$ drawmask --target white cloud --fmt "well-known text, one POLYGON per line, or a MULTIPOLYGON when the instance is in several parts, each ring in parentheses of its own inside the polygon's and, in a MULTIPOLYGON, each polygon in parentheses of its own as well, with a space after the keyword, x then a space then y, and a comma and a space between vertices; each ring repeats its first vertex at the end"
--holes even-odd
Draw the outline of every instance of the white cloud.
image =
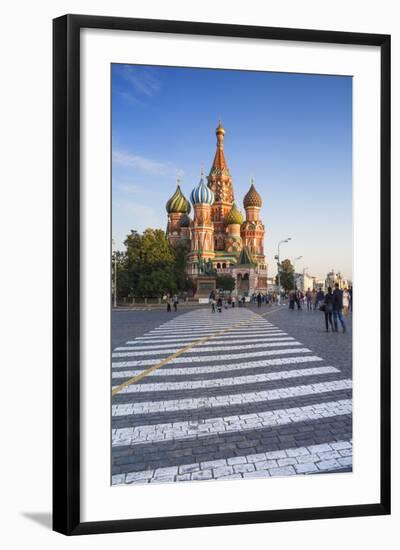
POLYGON ((177 168, 173 163, 167 162, 161 162, 138 155, 127 153, 122 151, 114 150, 112 156, 112 161, 116 164, 136 168, 153 175, 163 175, 170 174, 179 175, 183 174, 183 170, 177 168))
POLYGON ((154 74, 147 71, 141 67, 126 65, 118 66, 118 71, 123 78, 131 85, 132 90, 140 95, 143 95, 147 97, 152 97, 156 95, 160 92, 161 86, 159 79, 154 74))

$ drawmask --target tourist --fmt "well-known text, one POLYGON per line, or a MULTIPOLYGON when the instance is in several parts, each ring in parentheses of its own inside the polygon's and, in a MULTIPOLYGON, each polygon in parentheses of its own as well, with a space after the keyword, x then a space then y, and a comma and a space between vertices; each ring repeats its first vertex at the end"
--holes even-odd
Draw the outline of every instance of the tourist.
POLYGON ((333 293, 333 316, 335 331, 336 333, 338 330, 338 320, 340 321, 342 328, 344 334, 346 331, 346 326, 342 315, 343 303, 343 293, 340 289, 338 283, 335 283, 335 289, 333 293))
POLYGON ((332 288, 328 286, 328 291, 324 298, 324 302, 323 303, 320 307, 321 310, 324 311, 325 320, 326 332, 329 332, 329 327, 328 323, 330 324, 332 332, 334 329, 332 321, 333 303, 333 299, 332 288))
POLYGON ((173 299, 173 301, 174 311, 177 312, 177 306, 179 302, 178 303, 178 298, 177 294, 174 294, 173 299))
POLYGON ((302 291, 296 290, 295 295, 295 301, 297 305, 297 309, 300 310, 301 310, 301 303, 303 296, 301 292, 302 291))
POLYGON ((343 312, 345 316, 347 316, 349 311, 350 299, 350 294, 347 288, 346 287, 343 291, 342 297, 343 307, 343 312))
POLYGON ((295 292, 293 291, 292 290, 289 294, 289 309, 294 310, 295 298, 295 292))
POLYGON ((316 304, 314 309, 320 308, 318 307, 323 303, 324 299, 324 292, 322 291, 322 287, 320 287, 316 295, 316 304))
POLYGON ((213 313, 217 312, 216 311, 215 307, 216 303, 213 293, 211 299, 210 297, 211 308, 211 312, 213 313))
POLYGON ((262 303, 262 297, 260 291, 257 295, 257 304, 258 308, 260 308, 262 303))
POLYGON ((222 300, 221 296, 219 296, 217 302, 217 309, 220 314, 222 311, 222 300))
POLYGON ((231 303, 232 308, 236 307, 235 306, 236 299, 235 296, 232 296, 231 303))
POLYGON ((169 295, 168 294, 166 298, 167 308, 167 312, 171 312, 171 296, 169 295))
POLYGON ((312 294, 310 288, 308 288, 308 289, 305 296, 306 296, 307 310, 307 311, 311 311, 312 309, 312 294))

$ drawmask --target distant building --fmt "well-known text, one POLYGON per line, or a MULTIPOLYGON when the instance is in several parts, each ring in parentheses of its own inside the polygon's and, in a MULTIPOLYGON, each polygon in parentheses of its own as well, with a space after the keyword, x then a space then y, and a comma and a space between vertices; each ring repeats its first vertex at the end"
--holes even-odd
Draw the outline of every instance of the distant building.
POLYGON ((325 286, 326 288, 331 287, 332 289, 337 282, 338 284, 340 289, 349 288, 347 287, 351 286, 351 281, 343 277, 343 276, 340 272, 336 272, 333 268, 327 275, 325 281, 325 286))

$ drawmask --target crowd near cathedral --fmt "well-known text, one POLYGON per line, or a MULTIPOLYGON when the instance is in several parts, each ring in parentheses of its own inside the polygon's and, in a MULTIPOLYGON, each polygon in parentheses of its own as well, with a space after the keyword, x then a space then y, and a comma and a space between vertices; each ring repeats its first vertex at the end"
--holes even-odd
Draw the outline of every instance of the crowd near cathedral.
MULTIPOLYGON (((231 275, 235 280, 235 292, 240 295, 267 292, 267 265, 264 252, 264 242, 265 228, 260 216, 262 205, 262 198, 256 189, 253 180, 243 200, 244 216, 237 204, 231 175, 227 165, 224 149, 225 130, 220 122, 216 130, 216 150, 210 171, 205 181, 203 172, 199 184, 191 190, 190 201, 183 195, 179 182, 175 192, 167 202, 166 209, 168 214, 167 237, 172 246, 182 243, 187 245, 187 275, 197 283, 206 281, 206 274, 212 271, 220 275, 231 275)), ((199 283, 196 290, 201 291, 199 283)))

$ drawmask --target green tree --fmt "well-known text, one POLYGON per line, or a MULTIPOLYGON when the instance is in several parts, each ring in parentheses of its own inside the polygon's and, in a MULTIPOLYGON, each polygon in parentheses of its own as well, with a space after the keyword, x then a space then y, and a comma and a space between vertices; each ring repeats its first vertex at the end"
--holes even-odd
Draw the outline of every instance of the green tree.
POLYGON ((228 275, 218 275, 216 281, 216 286, 217 288, 222 290, 233 291, 235 288, 235 280, 232 276, 228 275))
MULTIPOLYGON (((289 259, 284 259, 280 264, 280 281, 281 285, 286 291, 294 288, 294 267, 289 259)), ((276 277, 276 284, 279 284, 278 275, 276 277)))
POLYGON ((175 270, 175 255, 169 244, 164 231, 160 229, 149 229, 144 230, 142 235, 137 232, 132 230, 124 242, 126 249, 125 261, 123 265, 123 269, 126 273, 126 279, 130 290, 129 295, 141 298, 160 297, 169 292, 176 292, 178 289, 175 270))
POLYGON ((174 275, 176 284, 178 291, 182 292, 187 291, 192 288, 192 282, 187 275, 186 270, 187 260, 187 256, 189 249, 188 245, 184 243, 178 244, 171 249, 174 255, 174 275))

